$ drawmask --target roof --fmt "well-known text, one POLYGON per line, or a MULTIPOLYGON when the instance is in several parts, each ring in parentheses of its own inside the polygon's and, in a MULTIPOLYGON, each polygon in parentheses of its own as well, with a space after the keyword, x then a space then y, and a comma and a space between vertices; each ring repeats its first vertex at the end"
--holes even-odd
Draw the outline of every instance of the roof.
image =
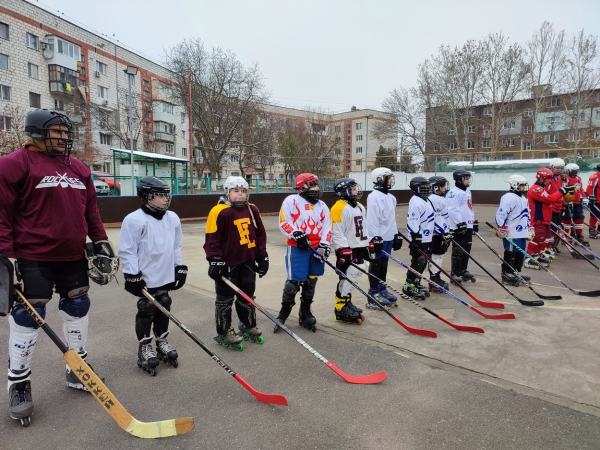
MULTIPOLYGON (((190 162, 186 159, 174 157, 160 154, 149 152, 134 151, 133 153, 135 157, 139 157, 149 159, 170 161, 173 162, 187 163, 190 162)), ((116 152, 124 153, 129 155, 131 154, 130 150, 126 149, 111 148, 111 151, 116 152)))

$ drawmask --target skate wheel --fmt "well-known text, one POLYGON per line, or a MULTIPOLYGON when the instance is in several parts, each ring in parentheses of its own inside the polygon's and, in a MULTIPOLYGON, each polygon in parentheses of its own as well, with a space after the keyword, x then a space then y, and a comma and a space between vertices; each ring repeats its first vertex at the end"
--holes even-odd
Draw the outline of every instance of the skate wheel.
POLYGON ((311 330, 313 333, 317 331, 316 325, 315 327, 314 325, 311 329, 311 330))
POLYGON ((178 366, 178 362, 179 361, 176 360, 172 361, 172 366, 175 368, 179 367, 178 366))
POLYGON ((364 321, 365 319, 365 317, 362 313, 360 316, 361 321, 364 321))
POLYGON ((29 426, 31 422, 31 418, 28 416, 29 417, 22 418, 21 417, 20 422, 23 427, 27 427, 29 426))
POLYGON ((151 376, 155 376, 156 374, 156 370, 154 369, 149 369, 148 372, 151 376))
POLYGON ((241 344, 237 344, 236 349, 236 350, 241 351, 242 351, 244 347, 243 348, 243 344, 239 343, 241 344))
POLYGON ((263 344, 264 342, 264 338, 261 336, 260 336, 254 341, 258 344, 263 344))
POLYGON ((244 341, 248 341, 250 338, 248 334, 246 333, 245 332, 242 336, 242 337, 244 341))

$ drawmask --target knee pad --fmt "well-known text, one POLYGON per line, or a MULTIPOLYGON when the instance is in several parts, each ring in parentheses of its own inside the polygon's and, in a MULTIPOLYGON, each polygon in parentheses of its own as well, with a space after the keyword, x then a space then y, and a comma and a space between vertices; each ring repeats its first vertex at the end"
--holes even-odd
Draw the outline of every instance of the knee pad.
POLYGON ((221 335, 225 334, 231 325, 231 310, 234 300, 234 296, 227 296, 217 295, 215 306, 215 317, 216 323, 217 333, 221 335))
MULTIPOLYGON (((27 311, 23 306, 19 304, 15 304, 11 312, 11 316, 16 324, 22 327, 37 329, 39 326, 35 320, 27 311)), ((34 310, 43 318, 45 319, 46 310, 45 306, 34 306, 34 310)))
POLYGON ((416 260, 416 265, 415 269, 420 273, 422 274, 426 266, 427 262, 426 258, 422 255, 420 255, 416 260))
POLYGON ((62 298, 59 302, 59 311, 62 311, 70 316, 80 318, 86 316, 89 311, 90 307, 90 300, 86 293, 84 295, 76 297, 68 298, 62 298))
POLYGON ((247 327, 251 328, 256 326, 256 314, 254 305, 251 304, 245 300, 236 297, 235 304, 236 310, 238 317, 243 324, 247 327))
POLYGON ((139 298, 137 304, 138 312, 138 316, 150 318, 153 317, 156 310, 156 306, 152 302, 145 298, 139 298))
POLYGON ((307 302, 312 302, 314 296, 316 285, 319 277, 310 277, 302 283, 302 295, 301 300, 307 302))
POLYGON ((283 291, 282 304, 286 305, 290 307, 295 306, 295 297, 297 293, 300 289, 301 282, 289 280, 286 280, 283 291))
POLYGON ((155 295, 154 297, 163 307, 169 311, 172 303, 172 299, 170 297, 168 293, 168 291, 158 291, 155 295))
POLYGON ((452 257, 461 257, 462 259, 463 252, 457 246, 453 246, 452 248, 452 252, 451 253, 452 257))
POLYGON ((9 371, 24 371, 29 369, 35 346, 39 333, 39 327, 35 328, 18 324, 12 314, 9 318, 10 333, 9 336, 9 371))

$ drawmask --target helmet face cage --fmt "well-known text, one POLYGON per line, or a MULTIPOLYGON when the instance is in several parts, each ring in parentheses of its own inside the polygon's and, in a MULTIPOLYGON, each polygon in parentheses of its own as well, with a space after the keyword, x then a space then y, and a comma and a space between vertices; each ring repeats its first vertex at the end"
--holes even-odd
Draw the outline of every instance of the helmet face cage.
POLYGON ((342 199, 351 201, 354 203, 358 202, 362 197, 363 193, 361 185, 354 180, 348 180, 350 181, 340 183, 334 187, 338 196, 342 199), (353 195, 352 191, 355 187, 357 193, 353 195))
POLYGON ((429 197, 432 193, 432 188, 430 184, 428 183, 422 183, 418 186, 417 191, 419 196, 424 199, 429 197))
POLYGON ((163 212, 167 210, 169 206, 172 198, 170 188, 167 183, 155 176, 146 176, 141 179, 138 185, 137 190, 138 195, 142 200, 144 204, 154 211, 163 212), (153 202, 156 197, 165 197, 166 201, 164 206, 160 205, 155 205, 153 202))
POLYGON ((142 195, 142 198, 148 206, 149 208, 157 211, 162 212, 166 211, 169 207, 171 202, 172 196, 169 189, 152 189, 142 195), (164 206, 159 206, 152 203, 156 197, 166 197, 166 202, 164 206))
POLYGON ((225 195, 227 202, 229 202, 232 207, 239 208, 243 207, 248 205, 250 193, 248 184, 245 180, 243 181, 234 180, 232 181, 226 181, 225 191, 225 195), (230 198, 230 191, 233 189, 244 189, 246 192, 246 199, 242 200, 232 201, 230 198))
POLYGON ((391 188, 395 183, 395 178, 392 171, 389 169, 384 167, 380 167, 373 170, 371 174, 372 180, 375 186, 386 187, 391 188))
POLYGON ((64 164, 70 165, 70 155, 72 151, 73 141, 72 122, 67 116, 54 111, 42 110, 31 112, 32 116, 28 119, 26 117, 25 135, 33 140, 44 140, 46 147, 46 153, 50 156, 55 157, 64 164), (57 130, 50 127, 64 124, 67 128, 66 132, 67 138, 50 137, 50 130, 57 130), (52 151, 47 147, 59 147, 64 145, 64 150, 62 155, 52 151), (34 124, 38 121, 38 117, 46 119, 43 123, 34 124))
POLYGON ((320 188, 319 181, 317 180, 311 180, 303 185, 300 190, 299 195, 312 203, 315 203, 319 201, 322 195, 320 188), (318 189, 310 189, 316 187, 318 189))
POLYGON ((508 182, 510 186, 510 190, 515 192, 527 192, 529 188, 529 185, 525 178, 519 175, 514 175, 510 177, 509 176, 508 182), (525 186, 524 190, 520 191, 520 186, 525 186))
POLYGON ((565 165, 564 169, 569 176, 574 178, 577 177, 579 169, 580 169, 578 165, 573 163, 572 163, 565 165))
POLYGON ((450 188, 448 180, 443 177, 431 177, 429 183, 433 192, 431 193, 444 197, 450 188), (446 187, 446 191, 442 192, 442 187, 446 187))

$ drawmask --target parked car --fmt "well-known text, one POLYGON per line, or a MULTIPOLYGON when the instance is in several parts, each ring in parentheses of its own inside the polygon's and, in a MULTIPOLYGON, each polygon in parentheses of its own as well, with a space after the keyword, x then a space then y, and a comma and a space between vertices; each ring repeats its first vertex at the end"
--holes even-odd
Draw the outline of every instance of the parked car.
POLYGON ((119 180, 116 180, 116 189, 115 186, 115 180, 114 175, 109 173, 98 171, 92 171, 92 179, 99 179, 109 185, 110 195, 115 195, 119 196, 121 191, 121 185, 119 180))
POLYGON ((108 184, 104 182, 99 179, 94 179, 92 175, 92 177, 95 188, 97 196, 108 196, 110 192, 110 189, 108 184))

